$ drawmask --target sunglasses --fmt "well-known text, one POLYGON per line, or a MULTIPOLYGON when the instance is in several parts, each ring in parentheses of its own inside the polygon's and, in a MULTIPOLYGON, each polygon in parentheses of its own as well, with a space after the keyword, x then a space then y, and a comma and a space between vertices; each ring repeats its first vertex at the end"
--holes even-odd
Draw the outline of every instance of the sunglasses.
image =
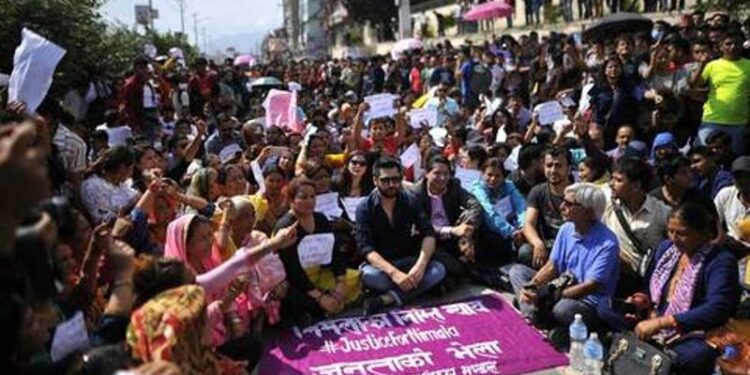
POLYGON ((402 178, 402 176, 395 176, 391 177, 379 177, 378 180, 383 184, 397 184, 401 182, 402 178))
POLYGON ((350 160, 350 162, 349 163, 353 165, 364 166, 366 165, 366 162, 362 160, 350 160))

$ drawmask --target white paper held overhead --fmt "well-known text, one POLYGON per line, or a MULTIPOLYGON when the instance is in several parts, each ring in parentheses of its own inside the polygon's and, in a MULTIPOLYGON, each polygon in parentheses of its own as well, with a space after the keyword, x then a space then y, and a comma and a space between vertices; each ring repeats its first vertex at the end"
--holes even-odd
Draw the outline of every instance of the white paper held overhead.
POLYGON ((418 109, 413 110, 408 113, 410 120, 410 124, 412 128, 419 129, 423 127, 423 123, 425 123, 430 127, 437 126, 437 122, 438 116, 437 108, 431 107, 426 108, 418 109))
POLYGON ((535 107, 534 112, 538 113, 540 125, 548 125, 552 124, 556 121, 566 118, 564 113, 562 107, 558 101, 550 101, 539 104, 535 107))
POLYGON ((65 50, 25 27, 22 31, 22 40, 15 52, 14 59, 14 67, 9 80, 8 91, 8 102, 19 101, 25 102, 28 115, 33 115, 46 96, 53 81, 53 75, 58 64, 65 54, 65 50))

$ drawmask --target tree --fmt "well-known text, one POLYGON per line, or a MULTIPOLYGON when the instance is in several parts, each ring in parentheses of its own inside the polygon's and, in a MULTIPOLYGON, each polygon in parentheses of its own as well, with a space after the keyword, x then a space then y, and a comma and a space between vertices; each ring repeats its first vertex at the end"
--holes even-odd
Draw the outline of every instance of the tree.
POLYGON ((742 15, 750 12, 750 2, 746 0, 704 0, 699 4, 697 4, 692 8, 706 12, 719 11, 725 12, 730 15, 739 19, 741 19, 742 15))

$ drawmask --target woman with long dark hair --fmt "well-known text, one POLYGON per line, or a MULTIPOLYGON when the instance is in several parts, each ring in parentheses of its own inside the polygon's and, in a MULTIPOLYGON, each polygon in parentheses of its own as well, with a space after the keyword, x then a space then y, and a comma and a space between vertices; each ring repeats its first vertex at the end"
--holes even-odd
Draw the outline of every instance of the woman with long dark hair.
POLYGON ((136 158, 131 150, 123 146, 117 146, 107 150, 95 164, 91 166, 87 177, 81 185, 81 199, 94 224, 115 218, 135 203, 139 195, 136 191, 124 183, 132 176, 136 158))

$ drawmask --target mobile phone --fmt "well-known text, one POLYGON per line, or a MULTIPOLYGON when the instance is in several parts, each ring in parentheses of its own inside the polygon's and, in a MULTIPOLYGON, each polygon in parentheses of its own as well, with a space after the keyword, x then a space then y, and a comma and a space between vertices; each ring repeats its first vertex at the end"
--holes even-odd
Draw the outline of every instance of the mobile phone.
POLYGON ((612 309, 617 312, 624 314, 631 314, 635 315, 637 312, 635 305, 631 303, 625 302, 625 300, 619 299, 612 299, 612 309))

